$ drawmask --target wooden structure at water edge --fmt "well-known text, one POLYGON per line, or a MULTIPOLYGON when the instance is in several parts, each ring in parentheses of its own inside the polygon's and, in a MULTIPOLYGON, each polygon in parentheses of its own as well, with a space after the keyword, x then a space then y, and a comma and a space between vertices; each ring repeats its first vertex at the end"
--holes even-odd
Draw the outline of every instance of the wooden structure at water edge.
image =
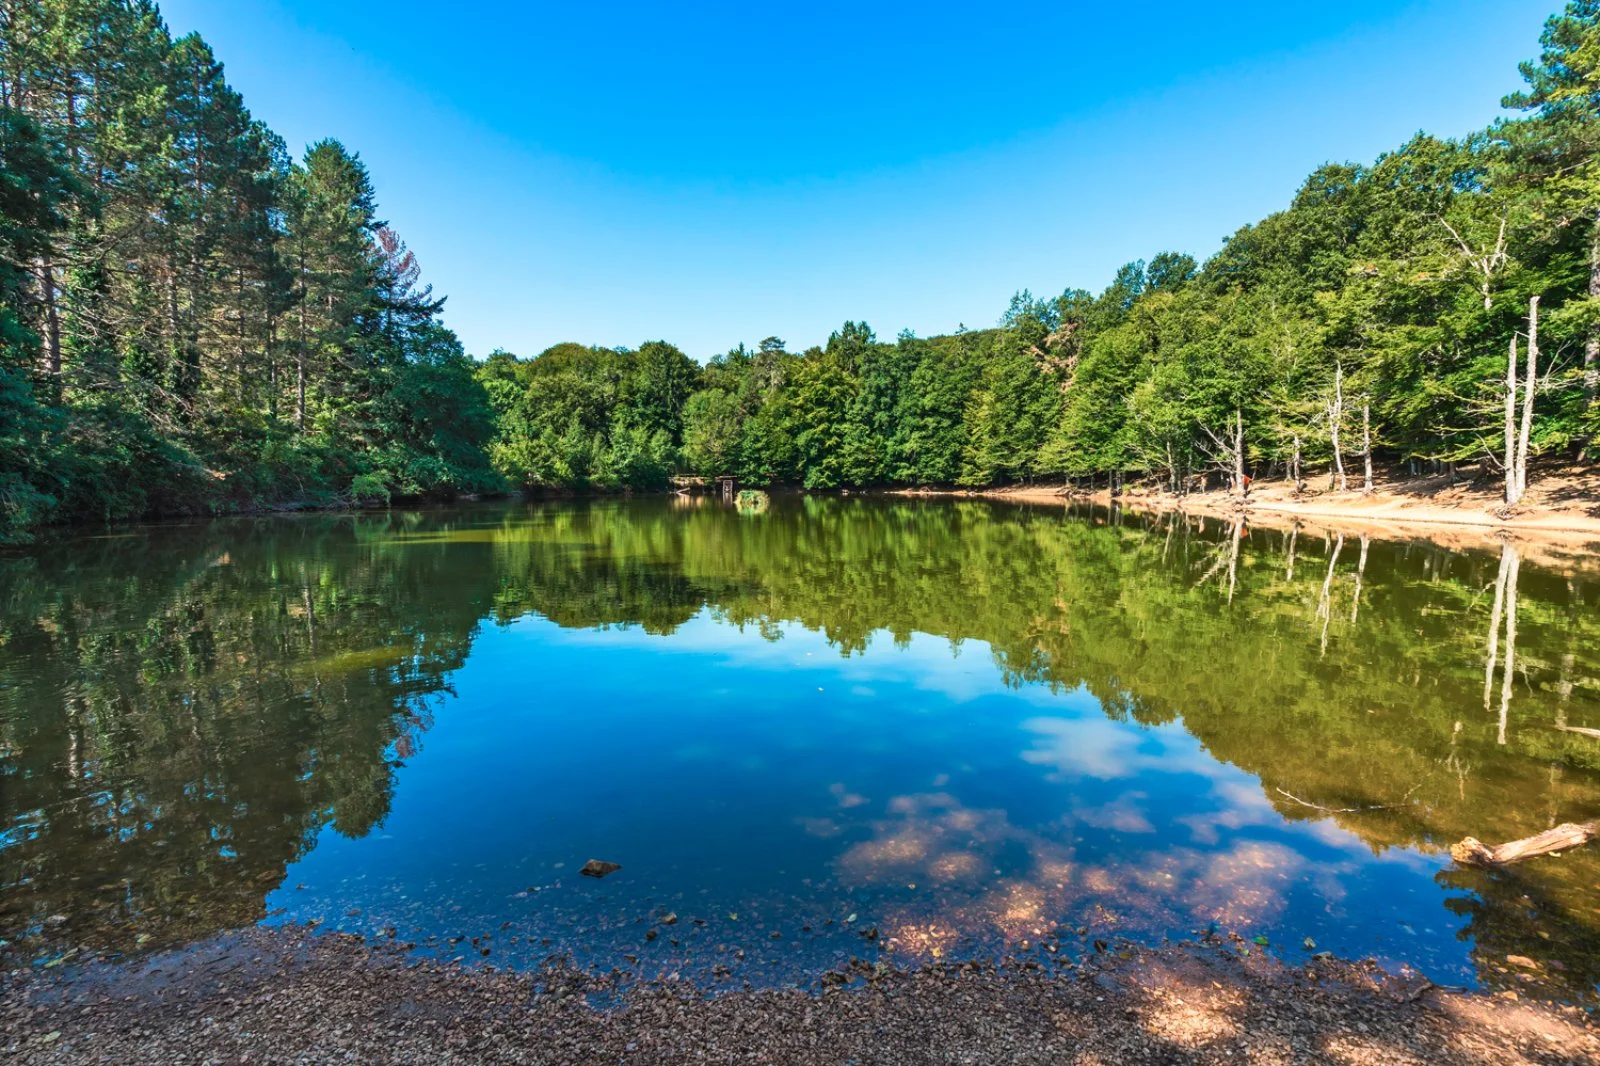
POLYGON ((712 477, 676 475, 668 479, 676 495, 687 496, 703 491, 712 491, 726 501, 734 501, 737 489, 736 477, 730 476, 718 476, 712 477))

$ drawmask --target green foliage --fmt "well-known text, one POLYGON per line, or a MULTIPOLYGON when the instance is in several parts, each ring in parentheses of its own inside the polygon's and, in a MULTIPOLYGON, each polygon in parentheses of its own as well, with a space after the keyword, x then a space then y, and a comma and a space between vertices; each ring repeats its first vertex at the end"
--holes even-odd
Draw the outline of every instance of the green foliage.
POLYGON ((823 346, 792 355, 775 336, 699 364, 663 340, 628 351, 560 344, 527 361, 501 351, 474 365, 438 318, 444 302, 422 284, 416 258, 379 215, 371 178, 359 156, 332 139, 312 144, 299 164, 247 109, 200 38, 171 39, 152 6, 108 0, 25 0, 10 6, 0 82, 0 538, 16 540, 44 521, 232 509, 280 502, 339 503, 476 492, 661 488, 676 471, 819 489, 891 485, 995 485, 1044 477, 1155 476, 1179 492, 1207 470, 1264 475, 1360 455, 1366 424, 1380 460, 1500 463, 1506 354, 1536 295, 1543 307, 1541 372, 1531 441, 1548 455, 1588 448, 1600 424, 1600 4, 1575 0, 1551 19, 1509 105, 1525 113, 1455 142, 1422 134, 1370 164, 1330 163, 1312 173, 1284 209, 1239 230, 1205 263, 1171 250, 1125 264, 1099 295, 1075 288, 1049 299, 1018 292, 994 329, 882 342, 864 322, 846 321, 823 346))
POLYGON ((7 7, 0 73, 0 540, 22 540, 43 522, 226 510, 282 503, 332 503, 498 489, 484 450, 492 433, 488 398, 454 336, 436 321, 443 302, 420 286, 416 259, 377 214, 371 180, 359 157, 331 139, 311 146, 302 164, 291 163, 280 139, 250 115, 206 43, 194 35, 172 40, 153 4, 100 0, 23 0, 7 7))
MULTIPOLYGON (((556 345, 527 362, 505 352, 497 353, 478 368, 477 379, 493 405, 495 436, 489 448, 495 470, 508 481, 529 491, 562 488, 661 488, 679 464, 686 417, 700 369, 679 350, 664 342, 649 342, 638 351, 589 348, 569 343, 556 345)), ((697 420, 689 425, 698 442, 703 438, 703 429, 697 420)))
POLYGON ((645 450, 629 427, 659 429, 679 451, 667 461, 698 475, 734 474, 749 483, 791 482, 813 489, 903 484, 987 486, 1051 477, 1152 476, 1179 493, 1207 472, 1305 477, 1307 464, 1357 463, 1369 447, 1379 462, 1476 462, 1496 474, 1502 449, 1505 359, 1534 295, 1543 307, 1541 366, 1532 441, 1547 454, 1577 448, 1600 430, 1600 75, 1600 5, 1575 1, 1546 28, 1542 58, 1523 67, 1529 90, 1506 101, 1531 113, 1455 142, 1422 134, 1370 164, 1330 163, 1312 172, 1285 209, 1238 231, 1204 264, 1173 250, 1125 264, 1099 295, 1073 288, 1050 300, 1018 291, 995 329, 885 344, 863 322, 847 321, 819 348, 791 356, 777 338, 715 358, 696 376, 674 349, 646 344, 637 354, 559 346, 528 365, 497 356, 478 375, 501 413, 496 465, 510 480, 532 487, 655 483, 660 468, 616 459, 645 450))
POLYGON ((725 474, 733 469, 744 421, 744 415, 737 397, 722 388, 708 388, 696 392, 689 397, 684 410, 684 461, 687 468, 695 474, 714 476, 725 474))

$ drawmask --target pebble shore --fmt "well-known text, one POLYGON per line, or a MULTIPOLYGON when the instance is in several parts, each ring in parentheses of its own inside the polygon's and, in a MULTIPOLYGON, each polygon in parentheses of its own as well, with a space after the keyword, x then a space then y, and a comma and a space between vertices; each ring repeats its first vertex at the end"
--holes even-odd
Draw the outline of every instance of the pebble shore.
POLYGON ((871 964, 821 974, 810 988, 707 991, 684 981, 638 982, 628 974, 590 975, 553 960, 536 972, 519 972, 425 960, 354 937, 280 928, 244 930, 189 949, 124 963, 89 963, 64 972, 27 969, 0 974, 0 1062, 197 1064, 208 1063, 533 1064, 644 1063, 894 1064, 1037 1063, 1041 1064, 1210 1063, 1467 1064, 1600 1063, 1600 1032, 1584 1010, 1494 994, 1441 989, 1414 975, 1389 975, 1372 966, 1322 958, 1294 967, 1259 953, 1246 957, 1224 944, 1195 943, 1102 952, 1050 970, 1030 961, 926 962, 903 969, 871 964))

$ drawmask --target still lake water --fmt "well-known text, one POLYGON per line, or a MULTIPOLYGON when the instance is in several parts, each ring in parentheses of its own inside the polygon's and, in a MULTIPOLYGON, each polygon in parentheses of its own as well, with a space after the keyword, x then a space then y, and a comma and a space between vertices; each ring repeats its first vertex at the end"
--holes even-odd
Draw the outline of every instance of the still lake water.
POLYGON ((1600 846, 1490 874, 1455 869, 1446 848, 1468 833, 1494 843, 1600 813, 1600 733, 1600 651, 1600 571, 1581 556, 1567 563, 1322 532, 1251 530, 1193 519, 959 502, 779 497, 767 512, 748 515, 710 500, 611 500, 138 527, 0 556, 0 954, 44 965, 89 953, 131 956, 258 922, 310 921, 498 965, 528 965, 561 951, 589 967, 767 983, 799 982, 847 959, 977 958, 1061 941, 1059 959, 1106 940, 1236 932, 1292 959, 1317 949, 1414 965, 1441 983, 1482 983, 1593 1001, 1600 976, 1600 846), (605 881, 577 875, 590 857, 623 864, 605 881))

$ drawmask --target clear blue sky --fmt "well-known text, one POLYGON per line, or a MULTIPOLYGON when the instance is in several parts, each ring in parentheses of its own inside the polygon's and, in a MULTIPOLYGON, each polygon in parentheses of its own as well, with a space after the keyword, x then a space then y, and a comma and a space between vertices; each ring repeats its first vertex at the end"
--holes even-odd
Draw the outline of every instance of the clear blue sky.
POLYGON ((1421 129, 1454 136, 1489 122, 1557 0, 1353 0, 1332 4, 1174 2, 985 5, 838 3, 712 5, 525 3, 486 0, 454 7, 413 0, 162 0, 173 32, 201 31, 254 111, 298 149, 325 135, 358 149, 374 172, 383 212, 419 254, 428 280, 449 297, 445 318, 475 355, 502 346, 527 356, 561 340, 624 346, 664 337, 699 358, 776 333, 797 349, 820 341, 845 318, 866 319, 884 338, 908 327, 924 335, 995 323, 1015 289, 1102 288, 1118 264, 1168 248, 1209 256, 1228 232, 1286 204, 1302 177, 1325 160, 1367 160, 1421 129))

